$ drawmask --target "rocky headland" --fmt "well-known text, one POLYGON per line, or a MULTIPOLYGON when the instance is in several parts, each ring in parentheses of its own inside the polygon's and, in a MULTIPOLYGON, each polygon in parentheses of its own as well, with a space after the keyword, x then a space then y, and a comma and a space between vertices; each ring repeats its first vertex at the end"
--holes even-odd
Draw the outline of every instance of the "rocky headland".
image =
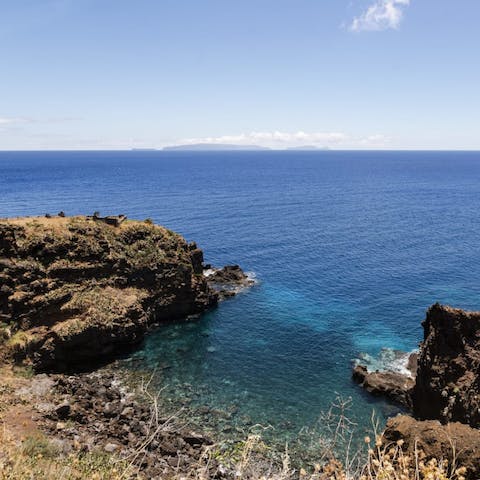
POLYGON ((36 371, 77 371, 86 369, 139 344, 150 326, 163 322, 181 320, 216 306, 220 298, 235 294, 235 287, 247 283, 246 276, 238 266, 215 270, 211 283, 204 274, 203 253, 195 243, 187 243, 180 235, 148 221, 142 222, 125 220, 117 223, 112 220, 107 223, 98 217, 48 217, 0 220, 0 323, 1 353, 6 358, 31 362, 36 371), (234 276, 228 274, 229 270, 236 272, 234 276))
POLYGON ((445 458, 467 467, 466 478, 475 479, 480 478, 480 375, 480 312, 470 312, 436 304, 428 309, 423 325, 424 331, 424 338, 420 345, 419 353, 410 357, 410 375, 389 371, 370 371, 363 365, 354 366, 353 379, 371 393, 377 395, 382 395, 406 407, 410 414, 397 416, 388 421, 384 435, 386 441, 395 442, 402 440, 405 450, 411 453, 414 448, 421 449, 428 458, 445 458))

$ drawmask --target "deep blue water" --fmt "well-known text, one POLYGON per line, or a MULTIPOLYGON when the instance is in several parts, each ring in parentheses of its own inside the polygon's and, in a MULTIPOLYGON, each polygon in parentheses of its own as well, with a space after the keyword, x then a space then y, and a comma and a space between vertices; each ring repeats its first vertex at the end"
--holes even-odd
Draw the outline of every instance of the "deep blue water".
POLYGON ((350 380, 351 361, 363 352, 375 355, 383 347, 412 351, 421 339, 421 321, 428 306, 437 301, 472 309, 480 308, 480 153, 452 152, 232 152, 222 153, 152 152, 5 153, 0 153, 0 216, 32 215, 63 210, 68 214, 100 212, 104 214, 123 213, 133 218, 150 218, 196 241, 203 248, 206 261, 217 265, 236 263, 256 274, 260 284, 202 317, 199 322, 163 327, 150 336, 143 349, 125 364, 132 368, 157 369, 156 380, 167 398, 187 397, 189 408, 204 406, 234 413, 227 423, 243 427, 251 423, 273 424, 277 433, 294 433, 303 425, 311 425, 339 394, 353 399, 353 415, 363 429, 369 424, 373 407, 381 416, 393 412, 386 404, 369 399, 350 380))

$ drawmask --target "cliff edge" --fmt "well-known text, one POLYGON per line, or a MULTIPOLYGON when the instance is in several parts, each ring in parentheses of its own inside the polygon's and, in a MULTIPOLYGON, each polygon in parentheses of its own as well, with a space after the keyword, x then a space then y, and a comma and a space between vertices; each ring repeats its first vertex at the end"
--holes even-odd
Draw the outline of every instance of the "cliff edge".
POLYGON ((110 225, 90 217, 34 217, 0 220, 0 350, 3 356, 19 361, 30 360, 37 371, 81 370, 140 342, 150 324, 178 319, 205 311, 218 303, 218 295, 208 284, 203 272, 203 252, 193 243, 188 243, 178 234, 148 221, 144 222, 126 220, 119 225, 110 225))

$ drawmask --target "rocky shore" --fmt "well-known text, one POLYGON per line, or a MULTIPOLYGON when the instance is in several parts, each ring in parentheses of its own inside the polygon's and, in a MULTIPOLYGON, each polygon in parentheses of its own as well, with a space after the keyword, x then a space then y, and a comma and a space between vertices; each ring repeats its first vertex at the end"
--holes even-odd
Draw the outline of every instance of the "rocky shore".
MULTIPOLYGON (((188 472, 201 461, 207 447, 212 445, 212 440, 190 429, 174 416, 162 416, 148 390, 133 390, 125 386, 118 375, 107 369, 88 374, 79 374, 70 376, 62 374, 46 375, 38 375, 27 385, 17 391, 17 397, 28 400, 37 426, 51 438, 55 438, 55 446, 63 454, 99 451, 126 459, 146 478, 169 478, 180 472, 188 472)), ((221 479, 218 463, 213 458, 209 464, 209 472, 221 479)))
MULTIPOLYGON (((61 453, 98 451, 124 459, 146 478, 167 478, 189 470, 205 456, 207 447, 212 443, 209 439, 179 423, 177 418, 163 418, 153 395, 146 389, 140 392, 122 385, 119 374, 96 368, 140 344, 149 328, 163 322, 183 321, 216 306, 219 301, 232 296, 253 283, 238 265, 218 268, 203 264, 203 253, 195 243, 187 243, 180 235, 148 221, 130 221, 123 217, 67 217, 60 216, 32 217, 0 220, 0 354, 4 369, 18 365, 38 373, 28 381, 2 372, 0 403, 6 413, 0 412, 2 423, 23 438, 25 431, 18 426, 15 416, 23 416, 29 420, 24 422, 33 431, 46 433, 61 453), (26 404, 29 408, 17 411, 12 421, 11 408, 26 404)), ((212 458, 207 468, 220 479, 218 464, 212 458)))
POLYGON ((465 478, 476 479, 480 477, 480 386, 480 312, 469 312, 436 304, 429 308, 424 323, 424 338, 418 353, 410 357, 410 375, 389 371, 370 371, 363 365, 354 366, 353 379, 372 394, 384 396, 404 406, 412 415, 402 415, 389 420, 383 435, 386 441, 393 442, 402 441, 406 451, 411 453, 415 445, 430 458, 454 460, 468 469, 465 478))
MULTIPOLYGON (((116 458, 133 471, 131 478, 176 478, 201 467, 205 478, 234 478, 235 474, 216 444, 188 423, 162 411, 153 392, 139 382, 133 389, 114 368, 99 368, 121 354, 138 346, 149 329, 162 322, 183 321, 192 318, 252 285, 255 281, 236 265, 217 268, 204 264, 203 253, 195 243, 187 243, 180 235, 147 221, 130 221, 123 217, 67 217, 62 215, 0 220, 0 361, 0 421, 20 445, 27 434, 44 434, 62 456, 97 452, 116 458), (17 367, 23 374, 15 374, 17 367)), ((373 395, 386 397, 411 413, 390 419, 382 436, 383 445, 398 445, 410 456, 420 449, 425 458, 447 459, 467 468, 462 478, 473 480, 480 477, 480 312, 468 312, 436 304, 429 309, 424 323, 424 338, 418 353, 410 355, 403 371, 370 371, 366 365, 355 365, 352 378, 373 395)), ((320 469, 311 478, 326 479, 320 469)))

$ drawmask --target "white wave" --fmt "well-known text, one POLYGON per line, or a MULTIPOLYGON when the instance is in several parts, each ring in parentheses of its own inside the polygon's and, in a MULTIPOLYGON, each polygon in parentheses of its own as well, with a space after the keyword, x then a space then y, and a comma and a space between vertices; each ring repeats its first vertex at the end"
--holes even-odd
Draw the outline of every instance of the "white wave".
POLYGON ((247 271, 249 272, 245 272, 245 276, 246 275, 248 280, 256 284, 260 282, 259 281, 255 272, 251 271, 247 271))
POLYGON ((389 348, 383 348, 380 352, 378 356, 373 356, 366 353, 361 353, 357 359, 355 359, 355 365, 363 365, 367 367, 368 371, 393 372, 412 377, 412 373, 408 368, 409 359, 411 354, 419 351, 417 349, 410 352, 406 352, 389 348))

